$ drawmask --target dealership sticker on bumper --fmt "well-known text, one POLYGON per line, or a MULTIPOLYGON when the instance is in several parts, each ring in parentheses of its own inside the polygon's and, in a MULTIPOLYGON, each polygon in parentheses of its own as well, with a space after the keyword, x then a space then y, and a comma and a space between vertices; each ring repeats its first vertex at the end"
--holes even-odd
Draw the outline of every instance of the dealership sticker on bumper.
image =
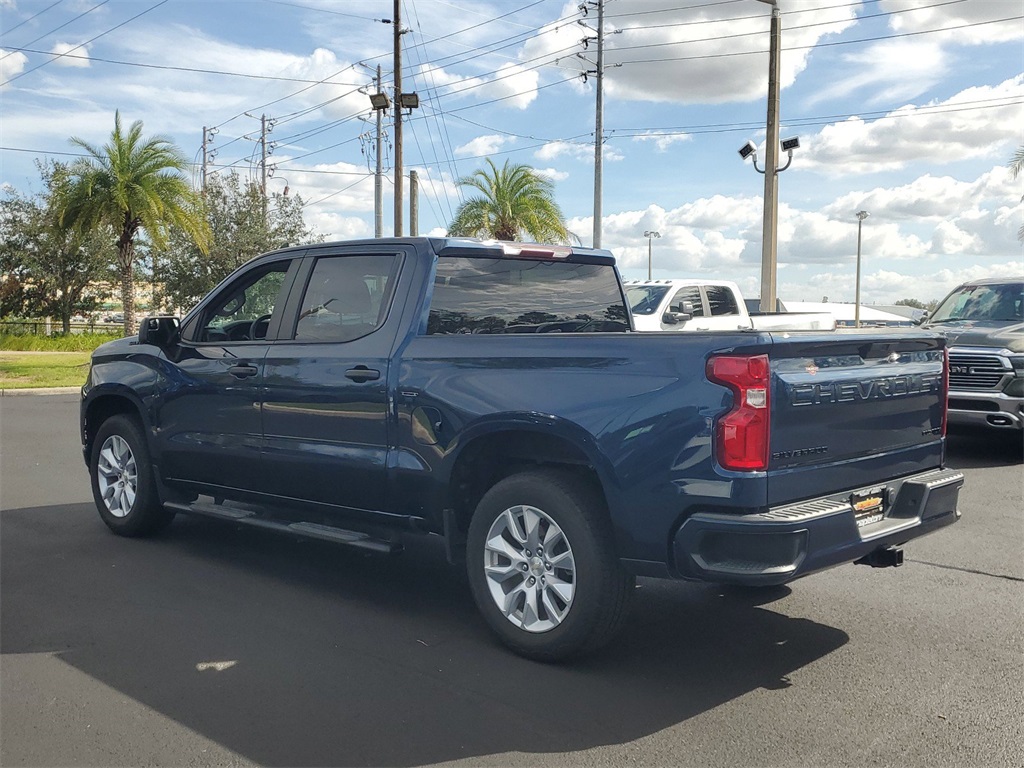
POLYGON ((884 488, 878 488, 865 492, 851 494, 850 503, 853 510, 857 527, 863 527, 881 521, 884 517, 884 500, 886 495, 884 488))

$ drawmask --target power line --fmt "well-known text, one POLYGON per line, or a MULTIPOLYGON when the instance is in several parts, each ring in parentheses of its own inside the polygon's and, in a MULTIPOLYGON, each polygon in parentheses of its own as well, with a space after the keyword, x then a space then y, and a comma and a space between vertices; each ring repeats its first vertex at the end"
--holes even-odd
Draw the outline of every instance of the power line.
POLYGON ((68 52, 57 55, 52 59, 36 66, 10 78, 0 85, 6 85, 57 60, 66 56, 72 51, 79 49, 100 38, 124 26, 138 18, 149 13, 159 7, 167 3, 169 0, 160 0, 152 6, 119 24, 70 49, 68 52))
POLYGON ((65 0, 55 0, 57 1, 15 25, 10 27, 2 32, 0 32, 0 36, 5 35, 31 21, 52 8, 64 1, 65 0))
MULTIPOLYGON (((310 83, 315 86, 321 84, 347 86, 355 86, 355 83, 337 82, 326 79, 320 80, 252 74, 210 69, 169 65, 161 65, 96 57, 85 55, 66 53, 59 56, 68 58, 115 65, 158 70, 174 71, 235 77, 257 80, 304 83, 310 83)), ((6 47, 8 51, 58 56, 50 51, 46 51, 24 47, 6 47)), ((336 72, 332 77, 351 68, 350 66, 336 72)))
MULTIPOLYGON (((74 17, 68 21, 36 38, 25 45, 31 45, 48 36, 60 30, 86 15, 108 3, 111 0, 102 0, 101 2, 74 17)), ((12 54, 7 54, 0 58, 1 62, 12 54)))
MULTIPOLYGON (((447 133, 447 125, 437 115, 441 111, 438 94, 434 88, 435 98, 438 102, 437 109, 431 110, 430 114, 433 120, 437 135, 441 142, 442 150, 445 155, 446 162, 454 178, 459 177, 454 167, 454 160, 449 140, 449 145, 444 144, 447 133)), ((429 144, 437 165, 441 166, 437 151, 437 145, 433 138, 435 132, 428 132, 429 144)), ((442 204, 433 182, 428 189, 434 194, 439 210, 435 213, 440 219, 442 204)), ((416 26, 421 27, 415 5, 410 1, 406 8, 408 17, 408 5, 412 5, 413 11, 412 15, 415 20, 416 26)), ((406 53, 415 50, 417 59, 422 60, 422 50, 406 46, 406 53)), ((414 130, 413 137, 422 158, 423 153, 419 140, 419 135, 414 130)), ((446 194, 445 201, 450 219, 453 218, 453 212, 446 194)), ((412 78, 415 85, 417 76, 413 74, 412 78)), ((428 84, 426 93, 430 93, 430 89, 428 84)), ((426 196, 429 204, 429 196, 426 196)), ((410 128, 414 128, 411 123, 410 128)))
MULTIPOLYGON (((1017 16, 991 20, 941 28, 937 29, 925 30, 841 41, 819 42, 815 44, 783 47, 782 50, 789 51, 838 46, 869 42, 873 42, 929 34, 954 31, 968 28, 1011 21, 1021 21, 1024 16, 1017 16)), ((711 59, 738 56, 765 54, 768 50, 755 50, 753 51, 740 51, 717 54, 708 54, 689 56, 642 59, 617 62, 624 65, 631 64, 642 64, 675 61, 711 59)), ((617 48, 611 50, 618 51, 629 50, 629 48, 617 48)))
POLYGON ((374 22, 390 23, 390 19, 373 18, 346 13, 329 9, 310 6, 289 2, 285 2, 282 0, 262 0, 265 2, 273 4, 317 11, 334 15, 374 22))
MULTIPOLYGON (((717 41, 744 37, 763 36, 763 30, 710 37, 626 46, 618 46, 613 49, 617 51, 632 50, 717 41)), ((862 16, 856 20, 884 17, 904 13, 941 7, 965 2, 965 0, 948 0, 944 2, 927 5, 916 6, 912 8, 862 16)), ((849 21, 849 19, 839 19, 830 21, 816 22, 800 25, 787 25, 787 31, 839 24, 849 21)), ((641 29, 645 29, 649 27, 631 27, 622 29, 626 32, 641 29)), ((677 24, 660 26, 677 26, 677 24)), ((749 18, 762 18, 760 17, 745 17, 749 18)))

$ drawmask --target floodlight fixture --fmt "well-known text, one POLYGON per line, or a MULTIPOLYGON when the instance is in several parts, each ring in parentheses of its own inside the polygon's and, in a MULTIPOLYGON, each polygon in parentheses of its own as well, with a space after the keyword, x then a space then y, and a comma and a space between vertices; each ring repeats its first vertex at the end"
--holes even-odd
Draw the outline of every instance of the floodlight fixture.
POLYGON ((796 149, 800 147, 799 137, 793 137, 782 140, 781 147, 783 151, 791 152, 796 149))
POLYGON ((419 98, 417 93, 413 92, 411 93, 401 93, 399 96, 399 103, 402 108, 411 110, 419 107, 419 98))
POLYGON ((390 105, 390 101, 386 93, 382 92, 378 92, 369 95, 372 106, 374 110, 387 110, 390 105))
POLYGON ((746 160, 748 157, 756 152, 756 146, 750 141, 749 141, 739 149, 738 152, 741 157, 741 159, 746 160))

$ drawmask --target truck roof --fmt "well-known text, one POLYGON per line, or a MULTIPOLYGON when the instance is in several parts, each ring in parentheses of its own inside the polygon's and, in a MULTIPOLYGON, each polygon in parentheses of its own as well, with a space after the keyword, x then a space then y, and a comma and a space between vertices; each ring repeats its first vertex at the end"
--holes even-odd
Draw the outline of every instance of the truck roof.
POLYGON ((436 255, 455 256, 471 256, 489 258, 517 258, 558 260, 615 265, 615 258, 609 250, 576 246, 517 242, 458 237, 393 237, 338 241, 291 246, 275 250, 274 254, 342 246, 381 245, 405 245, 428 246, 436 255))
POLYGON ((636 279, 623 281, 624 286, 628 287, 633 286, 657 286, 680 287, 696 285, 713 285, 724 286, 738 289, 735 283, 731 281, 715 279, 693 278, 676 278, 672 279, 644 280, 636 279))

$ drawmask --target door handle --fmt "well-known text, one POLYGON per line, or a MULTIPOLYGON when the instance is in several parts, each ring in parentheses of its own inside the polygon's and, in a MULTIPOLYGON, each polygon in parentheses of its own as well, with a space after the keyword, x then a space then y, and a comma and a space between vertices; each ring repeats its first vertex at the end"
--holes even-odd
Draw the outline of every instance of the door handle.
POLYGON ((243 379, 258 375, 258 368, 252 365, 245 363, 240 363, 228 368, 228 373, 239 379, 243 379))
POLYGON ((361 382, 378 380, 380 377, 380 370, 371 369, 363 365, 359 365, 354 368, 350 369, 345 372, 345 377, 356 382, 361 382))

